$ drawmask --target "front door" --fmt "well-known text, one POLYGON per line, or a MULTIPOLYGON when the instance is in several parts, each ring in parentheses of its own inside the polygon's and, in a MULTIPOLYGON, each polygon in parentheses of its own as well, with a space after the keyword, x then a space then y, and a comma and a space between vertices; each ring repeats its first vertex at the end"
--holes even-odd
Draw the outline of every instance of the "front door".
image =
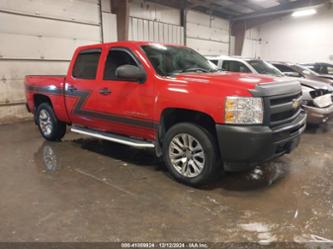
POLYGON ((118 67, 124 65, 132 65, 137 66, 144 70, 143 66, 137 57, 129 49, 120 47, 114 47, 109 50, 102 61, 105 61, 104 68, 101 73, 102 77, 97 82, 98 88, 91 97, 92 101, 96 102, 95 111, 103 114, 102 118, 106 121, 104 124, 104 128, 112 132, 148 139, 154 139, 156 126, 154 124, 152 119, 153 115, 154 95, 153 81, 148 78, 143 82, 137 82, 120 80, 116 77, 115 72, 118 67))

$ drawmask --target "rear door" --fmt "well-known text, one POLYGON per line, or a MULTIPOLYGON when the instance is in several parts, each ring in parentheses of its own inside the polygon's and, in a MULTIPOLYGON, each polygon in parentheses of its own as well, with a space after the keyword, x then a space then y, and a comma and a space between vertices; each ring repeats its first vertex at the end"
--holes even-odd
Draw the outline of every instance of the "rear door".
POLYGON ((91 101, 91 97, 93 93, 98 87, 96 84, 96 82, 101 55, 102 49, 100 48, 96 48, 92 49, 88 49, 82 50, 76 54, 73 59, 74 63, 69 70, 69 72, 72 72, 71 75, 67 75, 67 78, 65 84, 65 101, 67 109, 68 114, 72 123, 81 125, 89 127, 93 127, 96 122, 96 118, 93 112, 94 106, 95 104, 91 101))

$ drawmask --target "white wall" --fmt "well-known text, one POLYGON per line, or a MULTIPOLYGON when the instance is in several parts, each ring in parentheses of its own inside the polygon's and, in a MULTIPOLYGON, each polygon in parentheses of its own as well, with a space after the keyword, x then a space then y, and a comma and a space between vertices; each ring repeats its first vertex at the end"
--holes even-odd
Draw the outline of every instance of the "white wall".
MULTIPOLYGON (((0 0, 0 122, 15 118, 21 118, 29 116, 24 105, 25 100, 23 80, 25 75, 30 74, 66 74, 69 61, 76 47, 87 44, 98 43, 102 41, 101 22, 102 24, 99 0, 22 0, 0 0)), ((110 12, 109 0, 102 0, 103 32, 105 41, 115 40, 114 34, 116 25, 109 22, 114 22, 115 18, 110 12)))
POLYGON ((319 9, 317 15, 299 18, 294 18, 289 15, 285 17, 268 23, 259 27, 259 32, 262 39, 261 50, 261 55, 264 59, 271 60, 277 60, 303 63, 312 62, 333 62, 333 58, 330 61, 330 56, 333 57, 333 9, 329 9, 331 10, 319 9))
POLYGON ((197 50, 199 52, 204 55, 229 55, 229 21, 224 19, 212 16, 202 13, 195 11, 189 11, 187 15, 187 46, 197 50))

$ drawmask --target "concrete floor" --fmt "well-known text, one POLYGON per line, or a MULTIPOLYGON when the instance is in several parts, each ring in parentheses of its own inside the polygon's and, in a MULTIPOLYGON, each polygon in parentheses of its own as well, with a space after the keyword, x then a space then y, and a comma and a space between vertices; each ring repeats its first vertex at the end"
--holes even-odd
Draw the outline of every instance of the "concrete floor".
POLYGON ((239 173, 228 173, 218 183, 199 190, 182 185, 171 180, 163 167, 159 166, 151 152, 131 148, 94 139, 80 137, 68 133, 62 143, 51 143, 43 141, 32 121, 18 124, 0 126, 0 241, 215 241, 318 241, 333 240, 333 128, 333 123, 324 130, 308 130, 303 136, 301 144, 293 153, 268 164, 259 166, 255 171, 239 173))

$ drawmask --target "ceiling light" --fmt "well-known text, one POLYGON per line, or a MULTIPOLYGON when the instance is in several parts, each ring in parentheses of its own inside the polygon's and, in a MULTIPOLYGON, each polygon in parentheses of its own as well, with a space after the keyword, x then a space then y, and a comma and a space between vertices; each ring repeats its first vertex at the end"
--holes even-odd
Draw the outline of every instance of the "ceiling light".
POLYGON ((304 9, 306 10, 302 10, 296 11, 292 13, 292 17, 300 17, 312 15, 316 14, 318 12, 314 9, 304 9))

